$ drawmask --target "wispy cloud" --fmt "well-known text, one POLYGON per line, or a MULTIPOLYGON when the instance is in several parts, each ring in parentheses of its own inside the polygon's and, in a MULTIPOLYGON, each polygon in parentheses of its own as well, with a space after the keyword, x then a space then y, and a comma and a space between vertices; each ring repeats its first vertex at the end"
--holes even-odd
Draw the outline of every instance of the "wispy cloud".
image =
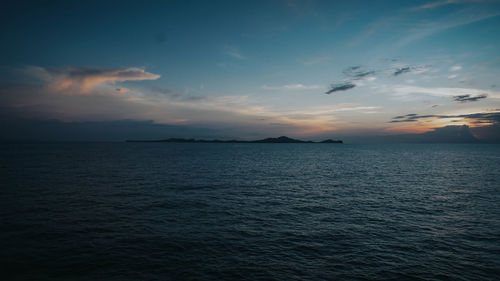
POLYGON ((306 115, 313 115, 317 116, 324 115, 331 115, 336 113, 347 112, 371 113, 376 110, 381 108, 377 106, 364 106, 357 104, 352 104, 346 103, 348 104, 338 104, 334 106, 329 105, 312 107, 300 110, 292 111, 287 111, 286 114, 299 115, 297 114, 306 115))
POLYGON ((320 85, 306 85, 298 83, 299 84, 292 84, 282 85, 276 86, 264 85, 260 88, 267 90, 304 90, 319 89, 324 87, 320 85))
POLYGON ((477 96, 472 96, 469 94, 465 94, 467 95, 461 95, 453 96, 454 101, 457 101, 462 103, 467 102, 472 102, 479 101, 479 100, 487 98, 487 95, 485 94, 475 95, 477 96))
POLYGON ((191 95, 175 90, 171 89, 167 89, 156 86, 146 91, 138 93, 134 93, 138 96, 142 98, 154 99, 161 100, 166 98, 173 101, 198 101, 203 100, 209 98, 201 95, 191 95))
POLYGON ((240 51, 236 48, 232 46, 225 46, 225 51, 228 56, 241 60, 246 59, 246 56, 242 55, 240 51))
POLYGON ((348 44, 348 45, 352 46, 356 46, 361 44, 373 36, 378 32, 385 30, 396 20, 397 20, 397 17, 393 16, 391 17, 386 17, 380 18, 374 21, 370 24, 360 33, 355 36, 348 44))
POLYGON ((471 2, 471 3, 476 2, 485 2, 482 0, 440 0, 438 1, 430 2, 422 5, 411 8, 411 10, 424 10, 433 9, 438 7, 447 5, 451 4, 455 4, 471 2))
POLYGON ((343 82, 331 84, 329 88, 325 94, 330 94, 339 91, 344 91, 352 89, 358 86, 362 86, 364 85, 363 81, 373 81, 377 79, 373 76, 376 74, 376 70, 366 70, 361 67, 363 66, 356 65, 345 68, 342 72, 346 78, 343 82))
POLYGON ((345 82, 337 84, 332 84, 327 92, 324 93, 327 94, 331 94, 335 92, 341 91, 345 91, 353 88, 357 86, 356 85, 350 82, 345 82))
POLYGON ((431 22, 423 22, 408 30, 409 35, 402 38, 396 45, 401 47, 410 43, 449 29, 464 25, 465 25, 484 20, 495 17, 500 15, 500 11, 496 10, 492 10, 475 8, 470 8, 468 9, 464 9, 458 12, 452 14, 440 20, 431 22))
POLYGON ((404 73, 410 72, 410 67, 402 67, 404 68, 399 68, 394 71, 393 75, 396 76, 400 75, 404 73))
POLYGON ((353 80, 359 80, 371 75, 374 75, 376 72, 373 70, 365 70, 360 66, 352 66, 343 70, 343 74, 347 77, 353 80))
POLYGON ((494 111, 492 112, 480 112, 467 114, 445 115, 437 115, 433 114, 429 115, 408 114, 406 115, 393 117, 389 123, 399 123, 416 122, 422 119, 453 119, 457 120, 463 119, 467 119, 470 123, 478 125, 483 125, 500 124, 500 111, 494 111))
MULTIPOLYGON (((344 81, 331 84, 326 94, 330 94, 334 92, 340 91, 344 91, 352 89, 359 86, 363 86, 366 84, 363 82, 371 82, 375 81, 380 73, 388 74, 392 76, 398 76, 407 73, 419 74, 423 74, 429 71, 429 65, 422 65, 410 66, 398 63, 395 65, 387 66, 386 68, 372 69, 366 69, 360 65, 356 65, 350 66, 346 68, 342 71, 345 77, 344 81)), ((392 61, 396 61, 394 58, 392 61)))
POLYGON ((399 76, 399 75, 408 73, 421 74, 426 72, 429 71, 429 65, 421 65, 419 66, 403 66, 397 67, 392 70, 392 75, 395 76, 399 76))
MULTIPOLYGON (((118 82, 144 80, 155 80, 161 77, 159 75, 150 73, 141 68, 136 67, 112 69, 106 69, 87 67, 48 68, 38 67, 27 67, 26 72, 40 79, 45 82, 50 91, 65 94, 91 94, 97 87, 104 85, 112 85, 118 82)), ((127 88, 119 88, 119 92, 125 92, 127 88)))
POLYGON ((462 67, 461 65, 457 65, 450 67, 450 68, 449 70, 453 72, 459 71, 463 68, 462 67))
POLYGON ((422 10, 431 9, 446 5, 460 2, 462 1, 456 0, 439 0, 441 1, 436 1, 427 3, 422 5, 411 8, 413 10, 422 10))
POLYGON ((496 91, 478 89, 464 88, 452 88, 430 87, 423 87, 404 85, 390 85, 392 86, 381 87, 381 90, 386 91, 392 91, 394 97, 401 99, 411 99, 417 96, 449 97, 462 96, 479 97, 483 95, 486 95, 491 98, 500 98, 500 92, 494 92, 496 91))
POLYGON ((327 62, 331 60, 332 60, 332 56, 321 56, 319 57, 315 57, 304 60, 302 62, 304 65, 309 66, 313 65, 327 62))

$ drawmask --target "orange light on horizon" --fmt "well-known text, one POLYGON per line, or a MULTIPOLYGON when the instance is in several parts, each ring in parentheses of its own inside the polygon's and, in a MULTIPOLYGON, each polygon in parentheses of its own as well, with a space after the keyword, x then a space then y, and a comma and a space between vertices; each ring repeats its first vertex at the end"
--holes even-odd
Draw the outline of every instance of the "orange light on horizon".
POLYGON ((436 127, 432 126, 399 126, 395 127, 391 127, 384 130, 384 132, 397 133, 408 133, 415 134, 424 133, 430 131, 431 131, 436 127))

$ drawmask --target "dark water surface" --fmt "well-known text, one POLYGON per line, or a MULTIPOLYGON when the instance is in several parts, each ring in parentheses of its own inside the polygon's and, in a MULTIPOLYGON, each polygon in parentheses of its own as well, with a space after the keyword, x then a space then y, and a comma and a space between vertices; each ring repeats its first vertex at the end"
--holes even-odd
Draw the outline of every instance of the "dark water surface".
POLYGON ((498 280, 500 272, 500 145, 431 145, 237 144, 113 143, 53 143, 49 144, 1 144, 0 165, 0 263, 2 280, 242 280, 272 279, 289 280, 321 279, 476 280, 498 280))

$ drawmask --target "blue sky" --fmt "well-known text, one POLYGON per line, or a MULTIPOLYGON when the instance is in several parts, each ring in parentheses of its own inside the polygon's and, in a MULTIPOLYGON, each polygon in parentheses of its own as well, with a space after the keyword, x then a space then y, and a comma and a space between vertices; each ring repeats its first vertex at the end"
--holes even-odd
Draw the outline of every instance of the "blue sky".
MULTIPOLYGON (((212 131, 214 137, 250 138, 281 135, 309 138, 378 134, 419 133, 450 125, 467 125, 473 128, 490 127, 497 130, 500 108, 500 1, 430 0, 426 1, 118 1, 45 1, 9 2, 1 11, 0 84, 3 118, 19 118, 35 120, 58 120, 62 122, 90 122, 130 120, 187 128, 182 137, 196 137, 201 128, 212 131)), ((476 135, 485 129, 475 129, 476 135)))

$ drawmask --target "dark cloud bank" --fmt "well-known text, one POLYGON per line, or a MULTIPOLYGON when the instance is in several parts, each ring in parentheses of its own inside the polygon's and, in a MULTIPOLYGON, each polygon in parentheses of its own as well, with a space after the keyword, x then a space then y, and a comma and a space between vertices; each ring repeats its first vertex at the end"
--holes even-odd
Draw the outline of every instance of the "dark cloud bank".
POLYGON ((218 130, 191 126, 182 126, 159 124, 149 121, 126 120, 108 121, 63 122, 58 120, 43 120, 16 118, 0 118, 0 127, 9 129, 0 132, 0 141, 6 142, 15 141, 123 141, 129 139, 158 139, 176 137, 184 137, 213 138, 221 134, 218 130))
POLYGON ((468 126, 464 125, 462 126, 447 126, 439 128, 436 128, 432 131, 420 134, 406 134, 384 135, 347 136, 340 138, 346 143, 500 143, 500 126, 492 126, 475 128, 471 128, 468 126))
POLYGON ((412 137, 413 136, 415 140, 430 140, 440 142, 442 142, 448 138, 450 139, 445 142, 485 142, 500 143, 500 112, 497 111, 493 112, 486 112, 470 114, 452 115, 421 115, 413 113, 394 117, 389 123, 407 123, 416 122, 423 119, 440 119, 461 118, 456 120, 457 121, 467 120, 469 124, 473 124, 482 127, 454 126, 449 126, 435 129, 433 132, 424 133, 419 136, 415 135, 407 135, 403 137, 403 139, 412 137), (471 136, 475 139, 474 141, 469 137, 471 136), (444 137, 447 133, 448 137, 444 137))

